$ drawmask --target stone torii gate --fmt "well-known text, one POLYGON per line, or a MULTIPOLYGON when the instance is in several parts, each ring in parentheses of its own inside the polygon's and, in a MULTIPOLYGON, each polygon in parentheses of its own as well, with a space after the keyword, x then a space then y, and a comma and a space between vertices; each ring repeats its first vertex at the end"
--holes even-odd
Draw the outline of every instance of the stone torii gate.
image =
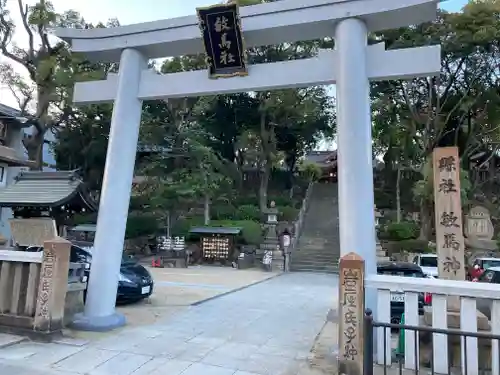
MULTIPOLYGON (((115 300, 129 204, 141 115, 142 101, 147 100, 303 87, 336 83, 337 91, 340 239, 342 255, 354 251, 365 259, 366 273, 376 273, 376 264, 371 123, 369 81, 432 76, 440 72, 440 46, 434 46, 386 51, 383 44, 367 45, 368 32, 407 26, 429 21, 436 17, 439 0, 283 0, 241 8, 241 22, 245 42, 248 47, 316 39, 331 36, 335 37, 335 50, 322 50, 314 58, 248 66, 248 76, 214 80, 208 79, 207 70, 160 75, 147 69, 147 59, 202 53, 204 49, 196 15, 106 29, 57 29, 54 34, 71 43, 73 52, 83 53, 91 61, 120 62, 118 74, 110 74, 106 80, 76 83, 73 101, 78 104, 114 102, 111 126, 98 219, 94 253, 85 312, 74 325, 82 330, 107 330, 125 324, 125 318, 115 312, 115 300)), ((367 293, 366 306, 375 311, 375 293, 367 293)))

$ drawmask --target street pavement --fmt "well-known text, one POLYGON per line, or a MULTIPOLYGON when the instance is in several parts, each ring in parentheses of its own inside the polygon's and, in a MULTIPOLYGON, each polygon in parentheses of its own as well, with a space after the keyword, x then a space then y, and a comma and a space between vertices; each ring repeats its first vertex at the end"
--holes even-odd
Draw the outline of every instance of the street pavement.
POLYGON ((24 342, 0 349, 0 374, 17 375, 130 375, 299 375, 312 373, 308 366, 307 359, 316 337, 323 327, 329 309, 336 304, 338 278, 332 275, 293 273, 286 274, 183 310, 165 320, 158 320, 152 324, 127 328, 115 334, 94 341, 68 340, 58 343, 47 344, 24 342))

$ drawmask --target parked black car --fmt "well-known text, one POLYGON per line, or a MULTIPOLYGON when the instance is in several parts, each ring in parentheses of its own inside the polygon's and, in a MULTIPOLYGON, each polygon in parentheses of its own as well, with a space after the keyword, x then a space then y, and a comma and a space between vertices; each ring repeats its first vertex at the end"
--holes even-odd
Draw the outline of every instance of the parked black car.
MULTIPOLYGON (((120 274, 117 295, 117 303, 119 304, 138 301, 148 297, 152 294, 154 283, 152 277, 146 268, 127 256, 123 256, 120 270, 120 274)), ((71 245, 70 262, 77 263, 84 263, 89 265, 86 271, 88 279, 90 271, 90 265, 92 261, 92 254, 90 250, 75 245, 71 245)), ((30 247, 26 250, 34 252, 43 250, 39 247, 30 247)))
MULTIPOLYGON (((390 261, 386 262, 379 262, 377 265, 377 274, 383 275, 400 276, 407 277, 426 278, 426 276, 422 270, 421 267, 413 263, 401 262, 393 262, 390 261)), ((404 293, 397 293, 391 292, 391 323, 396 324, 400 324, 401 317, 404 312, 404 305, 405 297, 404 293)), ((419 293, 418 303, 419 315, 424 315, 424 295, 419 293)))

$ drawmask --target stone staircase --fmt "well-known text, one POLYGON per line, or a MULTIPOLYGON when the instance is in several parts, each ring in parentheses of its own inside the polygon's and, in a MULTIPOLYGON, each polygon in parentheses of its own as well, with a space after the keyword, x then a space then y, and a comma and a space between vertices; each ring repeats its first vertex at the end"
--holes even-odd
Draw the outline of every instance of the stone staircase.
POLYGON ((338 207, 338 190, 336 184, 326 183, 314 183, 309 201, 309 205, 304 220, 303 228, 297 245, 291 257, 290 270, 294 271, 313 272, 338 273, 338 260, 340 255, 338 207))

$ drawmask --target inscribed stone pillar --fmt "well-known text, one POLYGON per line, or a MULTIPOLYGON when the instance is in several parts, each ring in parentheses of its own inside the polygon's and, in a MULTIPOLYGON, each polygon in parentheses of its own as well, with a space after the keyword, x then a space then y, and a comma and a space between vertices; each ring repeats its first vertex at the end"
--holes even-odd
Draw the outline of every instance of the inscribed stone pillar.
MULTIPOLYGON (((455 280, 465 280, 466 273, 465 268, 465 258, 464 239, 462 225, 462 216, 459 173, 460 169, 460 161, 457 147, 434 148, 433 157, 433 165, 436 235, 436 244, 438 259, 438 274, 440 279, 455 280)), ((459 310, 459 298, 452 298, 448 300, 448 308, 451 310, 459 310)))
POLYGON ((71 243, 64 239, 59 237, 44 242, 43 258, 41 267, 34 323, 34 330, 47 333, 60 330, 63 326, 65 299, 68 283, 69 264, 71 243))
POLYGON ((340 350, 339 359, 339 373, 343 373, 353 375, 361 375, 363 372, 363 346, 364 298, 364 260, 357 254, 352 252, 343 256, 340 260, 339 307, 339 346, 340 350))

